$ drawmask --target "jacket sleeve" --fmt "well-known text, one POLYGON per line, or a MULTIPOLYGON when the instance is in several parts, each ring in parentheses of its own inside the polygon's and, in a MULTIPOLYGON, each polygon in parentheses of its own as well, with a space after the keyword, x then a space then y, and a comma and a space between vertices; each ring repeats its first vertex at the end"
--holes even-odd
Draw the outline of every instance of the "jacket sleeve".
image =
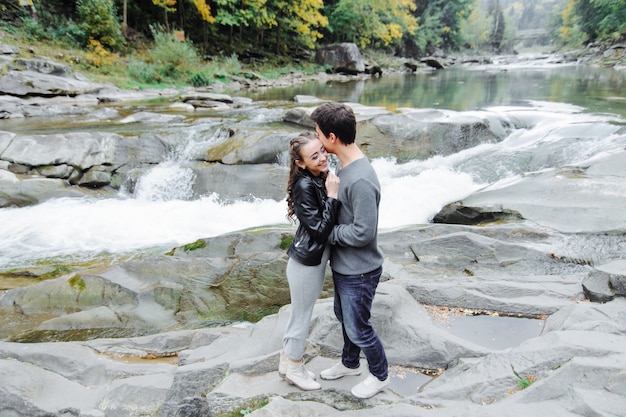
POLYGON ((292 193, 295 213, 300 223, 307 231, 313 240, 319 243, 326 243, 331 232, 337 220, 337 215, 340 203, 337 199, 327 197, 325 202, 320 201, 316 185, 308 178, 304 178, 295 184, 292 193))

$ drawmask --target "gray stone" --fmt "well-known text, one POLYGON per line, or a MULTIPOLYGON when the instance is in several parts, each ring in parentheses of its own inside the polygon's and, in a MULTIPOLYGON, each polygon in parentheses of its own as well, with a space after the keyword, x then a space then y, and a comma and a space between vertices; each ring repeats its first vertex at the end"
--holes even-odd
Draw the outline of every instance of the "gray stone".
POLYGON ((322 46, 317 48, 315 56, 315 62, 320 65, 328 65, 334 68, 335 72, 347 72, 351 74, 364 73, 365 67, 359 48, 353 43, 341 43, 337 44, 322 46))
POLYGON ((101 89, 102 85, 92 83, 64 77, 58 77, 54 75, 31 71, 16 71, 12 70, 0 77, 0 93, 21 97, 32 96, 39 96, 50 97, 60 95, 74 96, 82 94, 95 93, 101 89))

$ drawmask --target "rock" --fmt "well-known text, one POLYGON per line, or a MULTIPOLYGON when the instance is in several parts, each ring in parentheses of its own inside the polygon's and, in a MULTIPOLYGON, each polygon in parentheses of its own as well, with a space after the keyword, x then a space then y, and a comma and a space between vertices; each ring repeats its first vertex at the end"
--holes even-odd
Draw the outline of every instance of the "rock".
MULTIPOLYGON (((626 300, 615 300, 607 304, 574 303, 562 308, 547 320, 544 332, 512 349, 485 351, 475 357, 456 360, 441 375, 415 390, 415 394, 403 398, 389 389, 365 402, 350 398, 349 389, 360 377, 348 377, 335 381, 322 381, 322 390, 309 393, 297 391, 276 375, 278 348, 289 311, 288 307, 247 329, 228 327, 180 331, 133 338, 104 339, 87 342, 59 342, 26 345, 0 341, 0 374, 7 383, 0 388, 0 411, 19 409, 30 416, 63 416, 64 410, 79 409, 82 415, 127 415, 138 407, 147 415, 206 415, 257 407, 262 398, 269 398, 269 404, 251 413, 256 416, 326 415, 331 416, 436 416, 463 415, 474 416, 530 415, 546 409, 553 415, 573 416, 581 407, 617 416, 626 404, 626 392, 621 381, 626 358, 624 350, 624 321, 619 319, 626 313, 626 300), (141 361, 123 360, 124 355, 145 356, 141 361), (521 390, 515 373, 530 384, 521 390), (162 360, 178 351, 178 361, 162 360)), ((431 352, 441 351, 440 341, 423 336, 420 329, 430 320, 418 314, 419 320, 412 319, 409 298, 393 283, 383 283, 380 287, 384 295, 375 301, 377 324, 393 334, 408 325, 416 327, 415 339, 422 343, 432 343, 431 352), (384 326, 385 320, 400 320, 401 325, 384 326)), ((310 341, 306 354, 311 356, 318 341, 339 342, 340 336, 324 330, 326 320, 318 321, 319 314, 332 316, 332 300, 320 300, 315 308, 312 332, 324 338, 310 341)), ((312 358, 308 356, 308 367, 316 372, 333 363, 335 352, 328 357, 318 353, 312 358)), ((386 333, 382 341, 404 339, 386 333)))
POLYGON ((102 85, 48 74, 30 71, 15 71, 13 70, 0 77, 0 93, 19 97, 36 96, 51 97, 60 95, 67 96, 74 96, 82 94, 95 93, 102 89, 102 85))
POLYGON ((181 102, 196 101, 202 101, 204 100, 216 102, 220 102, 228 104, 232 104, 234 101, 232 97, 228 95, 215 93, 196 91, 196 92, 185 94, 180 97, 181 102))
POLYGON ((93 167, 88 170, 74 183, 78 185, 93 188, 98 188, 103 187, 110 184, 112 179, 111 172, 105 167, 100 166, 96 167, 93 167))
POLYGON ((52 198, 84 196, 84 193, 71 187, 66 181, 56 178, 28 178, 22 179, 14 174, 0 169, 0 208, 9 207, 13 206, 18 207, 33 205, 52 198))
POLYGON ((209 149, 206 152, 202 159, 210 162, 214 162, 218 161, 228 165, 241 164, 262 164, 279 162, 278 156, 286 150, 289 141, 293 134, 277 133, 263 129, 238 129, 230 132, 230 137, 215 144, 209 149))
POLYGON ((173 123, 182 121, 184 118, 183 116, 175 115, 170 115, 158 114, 150 112, 137 112, 122 119, 119 123, 173 123))
POLYGON ((6 44, 0 43, 0 54, 5 55, 15 55, 19 54, 19 48, 15 46, 6 44))
POLYGON ((491 208, 485 207, 466 207, 457 202, 446 205, 435 216, 432 221, 436 223, 455 224, 474 225, 503 220, 522 220, 521 214, 511 210, 506 210, 499 206, 491 208))
POLYGON ((313 108, 303 108, 302 107, 290 109, 284 113, 283 120, 286 122, 291 123, 308 128, 315 128, 315 125, 310 118, 313 108))
POLYGON ((585 294, 591 301, 598 302, 606 302, 610 301, 616 297, 622 297, 626 296, 626 260, 616 260, 606 264, 595 267, 583 281, 583 287, 585 294))
MULTIPOLYGON (((323 102, 325 101, 321 99, 314 96, 302 95, 297 95, 293 98, 296 103, 307 104, 318 104, 323 102)), ((291 112, 291 110, 288 110, 284 118, 287 122, 288 116, 287 118, 287 114, 291 112)), ((302 107, 301 110, 303 110, 302 107)))
POLYGON ((445 64, 438 59, 433 57, 429 57, 425 58, 422 58, 420 61, 428 66, 438 70, 440 69, 444 69, 445 68, 445 64))
POLYGON ((22 58, 14 60, 14 66, 20 71, 30 71, 62 77, 68 77, 72 75, 70 68, 66 65, 44 59, 20 59, 22 58))
MULTIPOLYGON (((566 232, 596 232, 626 229, 626 214, 621 208, 626 192, 626 184, 623 179, 616 176, 604 177, 601 181, 593 175, 581 175, 575 172, 565 170, 550 169, 521 177, 505 185, 495 184, 479 191, 462 201, 463 206, 481 206, 486 207, 498 205, 504 209, 516 211, 524 218, 552 228, 566 232), (613 190, 610 192, 602 192, 609 189, 613 190), (594 204, 586 204, 592 200, 594 204)), ((626 158, 626 151, 621 158, 626 158)))
POLYGON ((268 198, 280 201, 284 199, 286 194, 285 185, 288 173, 286 168, 273 164, 257 164, 247 165, 241 164, 227 165, 220 163, 197 163, 190 166, 196 177, 193 187, 194 196, 204 196, 216 193, 223 200, 247 200, 253 195, 258 198, 268 198))
MULTIPOLYGON (((23 194, 26 186, 54 185, 62 192, 57 195, 67 195, 65 183, 61 181, 53 182, 52 178, 56 179, 61 178, 68 179, 71 184, 78 184, 90 188, 107 186, 113 182, 112 172, 123 172, 131 167, 154 164, 162 161, 166 156, 168 145, 155 135, 145 135, 141 137, 123 137, 117 134, 101 133, 76 133, 45 135, 0 135, 0 159, 9 162, 6 169, 24 174, 33 173, 50 177, 52 179, 35 178, 20 179, 13 177, 9 183, 0 181, 0 192, 5 194, 7 199, 16 198, 19 193, 23 194)), ((28 198, 33 203, 49 197, 42 189, 36 192, 41 197, 28 198)), ((81 190, 71 190, 72 195, 79 195, 81 190)))
POLYGON ((365 70, 365 66, 360 52, 355 43, 341 43, 340 44, 336 44, 318 47, 316 51, 315 62, 320 65, 327 65, 332 67, 337 72, 345 72, 351 74, 363 73, 365 70))

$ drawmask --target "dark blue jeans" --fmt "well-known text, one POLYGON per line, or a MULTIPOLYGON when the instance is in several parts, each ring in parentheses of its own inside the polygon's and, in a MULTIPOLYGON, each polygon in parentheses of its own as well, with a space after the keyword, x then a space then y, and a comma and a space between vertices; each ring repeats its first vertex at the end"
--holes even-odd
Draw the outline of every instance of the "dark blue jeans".
POLYGON ((382 344, 370 321, 372 304, 382 271, 382 266, 375 270, 365 274, 355 275, 344 275, 333 271, 333 278, 335 290, 334 303, 334 311, 337 318, 342 325, 344 343, 342 355, 342 363, 349 368, 357 368, 360 363, 360 353, 363 352, 368 362, 369 371, 381 381, 388 377, 388 365, 386 355, 382 344))

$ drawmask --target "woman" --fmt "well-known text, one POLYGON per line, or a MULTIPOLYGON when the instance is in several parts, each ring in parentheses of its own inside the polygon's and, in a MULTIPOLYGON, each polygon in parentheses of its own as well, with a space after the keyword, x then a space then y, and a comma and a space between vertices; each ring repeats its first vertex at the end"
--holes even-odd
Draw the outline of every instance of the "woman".
POLYGON ((298 226, 293 241, 287 252, 289 258, 286 271, 290 289, 291 301, 291 313, 284 335, 279 367, 279 373, 288 382, 303 390, 313 390, 321 388, 313 373, 305 369, 303 357, 314 305, 323 287, 326 265, 331 251, 326 242, 335 223, 339 206, 338 197, 339 178, 328 170, 328 154, 314 132, 304 132, 291 140, 289 149, 290 169, 287 190, 288 218, 293 221, 298 220, 298 226))

